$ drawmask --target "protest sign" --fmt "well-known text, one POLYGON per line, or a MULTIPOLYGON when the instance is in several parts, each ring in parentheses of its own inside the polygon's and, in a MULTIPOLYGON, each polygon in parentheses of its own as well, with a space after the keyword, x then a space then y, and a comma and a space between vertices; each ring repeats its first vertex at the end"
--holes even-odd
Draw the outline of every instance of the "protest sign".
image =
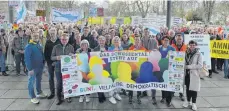
POLYGON ((185 35, 184 40, 186 45, 188 45, 189 41, 192 40, 196 41, 198 45, 197 46, 203 57, 203 61, 205 65, 206 64, 208 69, 211 69, 211 63, 210 48, 210 36, 207 34, 203 35, 205 34, 188 34, 190 35, 185 35))
POLYGON ((52 11, 52 21, 55 22, 75 22, 81 19, 82 19, 83 15, 83 13, 79 10, 73 9, 75 10, 71 9, 65 9, 53 8, 52 11))
POLYGON ((46 15, 46 11, 44 10, 36 10, 36 16, 45 16, 46 15))
POLYGON ((131 19, 132 23, 131 23, 133 26, 138 25, 141 23, 141 18, 143 17, 137 16, 132 16, 131 19))
POLYGON ((6 22, 7 24, 7 14, 5 13, 0 13, 0 24, 4 24, 6 22))
POLYGON ((65 89, 64 91, 65 97, 69 97, 100 92, 108 92, 118 88, 135 91, 143 91, 153 89, 159 90, 163 90, 177 92, 182 92, 183 90, 184 65, 184 58, 185 54, 182 52, 169 52, 168 58, 162 58, 160 52, 158 51, 144 52, 146 51, 120 51, 116 52, 91 52, 88 57, 82 53, 78 54, 75 60, 69 56, 61 59, 62 66, 63 84, 65 89), (77 71, 73 70, 74 65, 77 65, 77 71), (70 79, 73 74, 76 79, 70 79), (85 72, 88 72, 85 77, 85 72), (75 82, 70 82, 70 80, 73 81, 75 82))
POLYGON ((121 24, 119 25, 124 24, 124 18, 116 18, 116 24, 121 24))
POLYGON ((211 42, 211 56, 212 58, 216 58, 229 59, 229 40, 214 40, 212 41, 211 42))

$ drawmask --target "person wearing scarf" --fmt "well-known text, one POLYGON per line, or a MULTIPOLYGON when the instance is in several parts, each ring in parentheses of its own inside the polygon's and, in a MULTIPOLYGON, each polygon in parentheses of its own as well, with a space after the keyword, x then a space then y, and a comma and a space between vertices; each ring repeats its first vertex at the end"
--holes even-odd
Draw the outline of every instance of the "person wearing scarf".
POLYGON ((42 76, 44 65, 44 60, 43 49, 41 45, 40 43, 39 45, 39 34, 37 33, 33 33, 32 38, 29 42, 25 49, 25 53, 24 55, 26 67, 28 71, 28 87, 29 93, 31 100, 32 103, 37 104, 39 103, 39 100, 36 98, 44 98, 48 96, 42 92, 44 91, 41 90, 41 84, 42 76), (34 83, 36 82, 37 95, 35 95, 34 90, 34 83))
POLYGON ((128 50, 130 46, 134 45, 131 43, 130 39, 126 33, 123 33, 122 35, 121 42, 121 46, 122 46, 124 50, 128 50))
POLYGON ((189 42, 189 47, 186 52, 185 59, 185 70, 184 83, 186 86, 186 91, 187 101, 184 102, 183 107, 187 107, 192 106, 192 110, 196 111, 197 109, 196 103, 197 97, 197 92, 200 91, 200 75, 199 71, 203 66, 203 62, 201 53, 200 53, 198 48, 196 48, 197 44, 198 43, 192 40, 190 41, 189 42), (190 101, 192 98, 192 102, 190 101))

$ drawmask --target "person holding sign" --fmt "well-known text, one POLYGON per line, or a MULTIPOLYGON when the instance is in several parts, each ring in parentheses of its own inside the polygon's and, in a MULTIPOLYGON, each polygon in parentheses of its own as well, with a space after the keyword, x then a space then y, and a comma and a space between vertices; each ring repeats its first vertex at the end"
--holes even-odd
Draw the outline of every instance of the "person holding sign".
POLYGON ((40 101, 36 98, 44 98, 48 96, 42 92, 41 87, 41 82, 44 65, 44 61, 43 50, 41 44, 39 44, 39 35, 38 33, 34 33, 32 36, 32 38, 29 42, 25 49, 25 61, 26 67, 29 72, 28 73, 28 87, 29 93, 31 100, 32 103, 38 104, 39 102, 40 101), (34 91, 34 84, 36 80, 37 97, 35 94, 34 91))
POLYGON ((183 107, 193 106, 192 107, 192 109, 195 111, 197 110, 196 102, 197 96, 197 92, 200 91, 200 72, 198 72, 202 69, 203 65, 203 62, 201 53, 200 53, 198 48, 196 48, 197 44, 198 43, 192 40, 190 41, 189 42, 189 47, 186 52, 185 59, 185 80, 184 82, 186 86, 186 89, 187 101, 184 102, 183 107), (192 102, 190 101, 192 98, 192 102))
MULTIPOLYGON (((103 52, 109 49, 106 47, 106 38, 103 36, 99 36, 98 39, 98 44, 100 44, 96 47, 95 47, 93 51, 99 51, 103 52)), ((99 103, 102 103, 106 101, 106 98, 103 92, 98 92, 99 103)))
MULTIPOLYGON (((167 58, 169 50, 170 51, 175 51, 175 49, 171 46, 168 44, 170 43, 169 38, 168 36, 164 36, 162 39, 162 44, 159 48, 159 50, 162 56, 162 58, 167 58)), ((173 92, 167 91, 162 91, 162 96, 161 103, 164 103, 164 100, 166 100, 167 106, 170 107, 171 105, 172 96, 173 92)))
MULTIPOLYGON (((225 59, 224 62, 224 78, 229 79, 229 74, 228 65, 229 59, 225 59)), ((229 40, 229 34, 227 34, 227 38, 226 36, 225 40, 229 40)))
POLYGON ((62 80, 61 67, 60 61, 61 59, 61 55, 72 55, 74 53, 74 49, 72 45, 68 44, 69 38, 69 36, 67 32, 66 32, 62 33, 62 34, 60 38, 61 44, 59 44, 55 46, 54 47, 52 51, 51 58, 51 60, 55 62, 55 71, 57 83, 56 88, 57 86, 57 101, 56 105, 60 105, 63 101, 62 99, 61 101, 61 95, 63 88, 62 80))
MULTIPOLYGON (((79 59, 82 63, 79 65, 81 73, 82 73, 83 77, 82 83, 83 82, 88 82, 88 80, 87 76, 89 72, 88 56, 88 52, 89 53, 93 50, 88 47, 90 46, 88 41, 85 39, 81 41, 80 44, 80 48, 75 52, 77 53, 81 53, 79 56, 78 55, 79 59)), ((90 102, 89 94, 85 95, 80 96, 79 101, 81 104, 84 100, 85 97, 86 102, 90 102)))
MULTIPOLYGON (((135 41, 135 44, 130 47, 129 50, 141 50, 146 51, 145 47, 142 46, 141 39, 139 35, 135 35, 135 39, 134 37, 135 41)), ((141 104, 141 97, 140 99, 141 95, 141 91, 137 91, 137 96, 138 104, 141 104)), ((132 101, 133 95, 133 91, 129 91, 129 103, 132 104, 133 100, 132 101)))
MULTIPOLYGON (((171 45, 174 49, 175 47, 176 52, 177 51, 185 52, 187 48, 187 47, 183 42, 183 38, 181 34, 182 33, 177 33, 175 37, 175 41, 177 41, 175 43, 171 45)), ((179 96, 182 101, 184 101, 184 98, 182 93, 179 93, 179 96)))
MULTIPOLYGON (((108 51, 122 51, 123 49, 121 46, 121 42, 119 37, 117 36, 116 36, 112 39, 112 43, 111 47, 108 48, 108 51)), ((122 99, 119 94, 117 90, 114 90, 110 92, 109 93, 111 97, 109 99, 110 102, 114 104, 116 104, 116 100, 115 99, 119 100, 120 102, 122 99)), ((111 75, 116 75, 117 71, 118 70, 113 71, 115 70, 112 70, 114 68, 111 68, 111 73, 113 74, 111 75)), ((111 67, 117 65, 121 62, 112 62, 111 65, 111 67)), ((116 79, 118 78, 114 78, 112 79, 116 79)))

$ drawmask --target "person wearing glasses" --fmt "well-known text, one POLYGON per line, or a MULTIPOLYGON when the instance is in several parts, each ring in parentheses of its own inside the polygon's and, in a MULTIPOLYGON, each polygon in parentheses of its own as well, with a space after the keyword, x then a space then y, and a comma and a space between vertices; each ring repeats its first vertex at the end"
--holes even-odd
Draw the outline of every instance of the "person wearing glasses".
POLYGON ((61 69, 61 63, 60 65, 61 59, 61 55, 73 55, 74 53, 74 47, 68 43, 69 39, 69 37, 68 33, 64 32, 64 34, 63 32, 60 38, 61 44, 59 44, 55 46, 54 47, 52 51, 51 58, 51 60, 55 62, 55 71, 57 83, 56 87, 57 91, 57 101, 56 105, 60 105, 63 101, 62 99, 61 101, 61 94, 63 90, 62 78, 61 69))
POLYGON ((29 42, 25 49, 25 61, 26 67, 28 71, 28 89, 30 98, 32 103, 37 104, 39 103, 39 100, 36 98, 44 98, 48 96, 42 92, 44 91, 41 90, 41 84, 42 76, 44 65, 44 60, 43 49, 40 43, 39 42, 39 35, 38 33, 34 33, 32 36, 32 38, 29 42), (35 95, 34 90, 34 83, 36 82, 37 95, 35 95))

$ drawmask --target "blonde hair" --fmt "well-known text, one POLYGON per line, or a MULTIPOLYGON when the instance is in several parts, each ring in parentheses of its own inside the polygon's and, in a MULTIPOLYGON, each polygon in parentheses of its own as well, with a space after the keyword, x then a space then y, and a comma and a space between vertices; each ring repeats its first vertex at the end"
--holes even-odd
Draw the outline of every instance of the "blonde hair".
POLYGON ((112 44, 114 44, 115 40, 118 40, 120 45, 121 45, 121 41, 119 37, 117 36, 115 36, 112 40, 112 44))

